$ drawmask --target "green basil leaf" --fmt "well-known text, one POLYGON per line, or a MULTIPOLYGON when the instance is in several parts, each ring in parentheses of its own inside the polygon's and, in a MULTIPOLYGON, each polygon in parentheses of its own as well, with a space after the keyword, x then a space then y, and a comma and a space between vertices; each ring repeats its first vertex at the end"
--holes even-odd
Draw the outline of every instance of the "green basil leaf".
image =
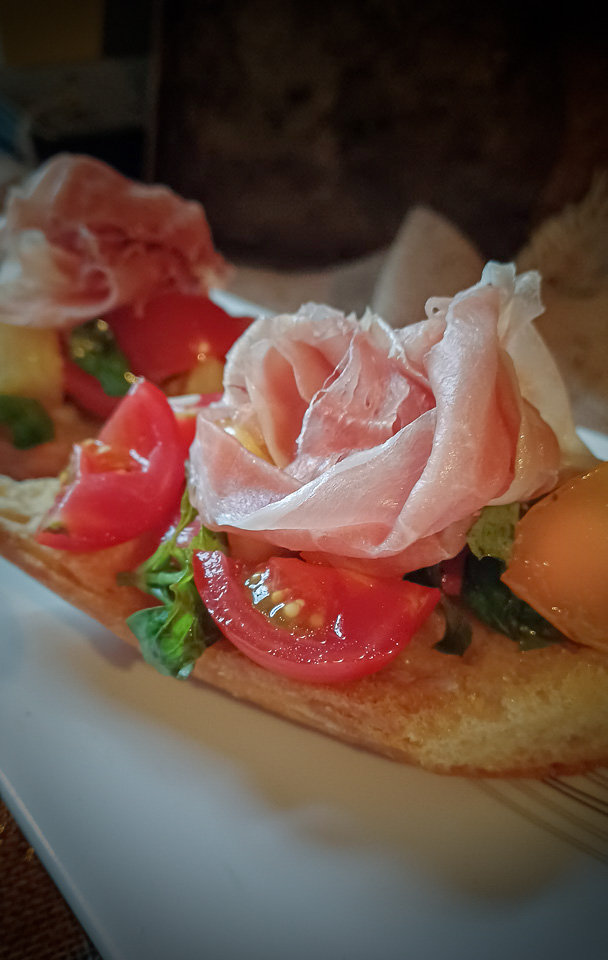
POLYGON ((177 546, 177 538, 181 532, 196 519, 196 513, 191 506, 186 491, 182 499, 180 520, 171 537, 161 543, 155 553, 134 572, 119 575, 118 583, 135 585, 156 598, 160 605, 138 611, 127 619, 127 623, 139 641, 144 658, 161 673, 182 679, 190 675, 196 661, 204 649, 220 637, 220 633, 203 604, 194 581, 192 567, 192 556, 195 551, 225 549, 222 539, 202 526, 187 546, 177 546))
POLYGON ((0 423, 4 424, 9 428, 13 445, 19 449, 28 449, 42 443, 54 439, 54 426, 51 418, 41 403, 37 399, 0 394, 0 423))
POLYGON ((120 398, 126 394, 134 379, 129 369, 127 358, 120 349, 108 324, 103 319, 93 319, 71 330, 68 339, 69 357, 82 369, 96 378, 107 395, 120 398))
POLYGON ((137 638, 145 660, 162 674, 185 680, 191 673, 197 660, 205 648, 219 638, 220 634, 204 607, 192 583, 186 590, 178 589, 173 603, 139 610, 126 619, 128 625, 137 638))
POLYGON ((518 643, 522 650, 529 650, 564 641, 566 637, 536 611, 513 593, 500 578, 506 566, 504 562, 496 558, 487 557, 480 559, 470 553, 466 562, 463 586, 463 597, 476 616, 485 623, 518 643))

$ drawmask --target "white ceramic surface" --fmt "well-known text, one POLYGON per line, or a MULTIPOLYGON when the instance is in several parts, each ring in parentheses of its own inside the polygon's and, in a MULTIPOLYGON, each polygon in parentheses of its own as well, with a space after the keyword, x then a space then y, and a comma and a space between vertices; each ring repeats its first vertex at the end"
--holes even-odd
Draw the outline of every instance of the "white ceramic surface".
POLYGON ((602 930, 608 884, 608 866, 547 829, 541 818, 530 819, 473 780, 442 778, 371 756, 270 716, 193 683, 181 683, 156 675, 130 648, 8 564, 0 560, 0 792, 105 960, 376 960, 567 959, 605 960, 607 949, 602 930))

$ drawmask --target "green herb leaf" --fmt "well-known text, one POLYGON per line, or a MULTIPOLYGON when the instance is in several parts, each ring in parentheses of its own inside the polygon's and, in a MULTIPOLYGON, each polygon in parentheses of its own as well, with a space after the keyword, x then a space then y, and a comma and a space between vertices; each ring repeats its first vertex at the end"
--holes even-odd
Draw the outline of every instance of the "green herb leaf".
POLYGON ((203 604, 193 579, 192 556, 195 551, 224 549, 221 538, 202 526, 187 546, 177 546, 177 539, 180 533, 197 518, 185 492, 182 500, 180 521, 171 538, 160 544, 156 552, 133 573, 120 574, 118 579, 121 584, 134 584, 160 601, 160 605, 138 611, 127 619, 127 623, 139 641, 144 658, 161 673, 180 678, 187 678, 204 649, 219 638, 220 634, 203 604))
POLYGON ((522 650, 529 650, 549 645, 566 639, 558 630, 531 607, 513 594, 500 578, 506 566, 504 562, 496 558, 487 557, 479 559, 470 553, 466 563, 463 587, 463 597, 477 617, 489 626, 516 641, 522 650))
POLYGON ((134 378, 129 369, 127 358, 120 349, 110 328, 104 320, 94 319, 71 330, 68 339, 69 356, 79 366, 98 380, 105 393, 110 396, 121 397, 126 394, 134 378))
POLYGON ((0 394, 0 423, 4 424, 9 428, 13 445, 19 449, 28 449, 41 443, 54 439, 54 427, 51 417, 37 399, 0 394))
POLYGON ((520 516, 520 503, 513 503, 508 505, 494 506, 487 506, 483 508, 478 518, 469 531, 467 538, 467 542, 471 551, 477 558, 494 557, 508 563, 510 558, 515 532, 515 528, 520 516))

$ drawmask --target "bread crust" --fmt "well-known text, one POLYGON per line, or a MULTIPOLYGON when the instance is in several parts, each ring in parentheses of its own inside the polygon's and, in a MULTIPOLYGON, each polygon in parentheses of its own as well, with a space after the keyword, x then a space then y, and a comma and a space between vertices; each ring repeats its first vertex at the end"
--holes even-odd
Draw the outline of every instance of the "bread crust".
MULTIPOLYGON (((365 749, 440 773, 474 776, 544 776, 579 772, 608 763, 608 654, 569 642, 523 653, 514 642, 473 620, 473 642, 463 657, 449 656, 432 649, 441 632, 441 615, 435 612, 406 648, 384 670, 355 681, 330 685, 306 684, 273 674, 252 662, 224 639, 206 650, 196 665, 193 676, 242 700, 365 749)), ((47 479, 18 482, 0 477, 0 553, 31 576, 131 644, 138 643, 124 622, 128 615, 151 601, 136 588, 116 586, 115 572, 128 566, 130 544, 90 554, 72 554, 39 545, 32 537, 40 518, 54 498, 58 482, 47 479)))

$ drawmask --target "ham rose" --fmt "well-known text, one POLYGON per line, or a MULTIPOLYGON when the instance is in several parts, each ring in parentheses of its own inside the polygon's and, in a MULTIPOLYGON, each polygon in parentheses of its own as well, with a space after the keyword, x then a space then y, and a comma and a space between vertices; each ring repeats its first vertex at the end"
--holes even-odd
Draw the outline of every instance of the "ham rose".
POLYGON ((57 155, 36 171, 22 187, 11 191, 0 227, 0 322, 41 327, 61 327, 79 324, 127 303, 143 302, 154 295, 174 288, 184 293, 206 294, 210 285, 222 277, 227 269, 222 258, 215 252, 204 210, 197 202, 184 200, 164 186, 148 186, 131 181, 99 160, 83 156, 57 155))
POLYGON ((514 267, 488 264, 479 284, 449 299, 428 301, 427 319, 395 331, 369 312, 360 320, 324 306, 306 305, 295 315, 258 319, 229 351, 222 400, 200 411, 190 461, 190 498, 206 524, 214 530, 247 534, 270 544, 328 562, 367 565, 373 560, 377 573, 405 573, 455 555, 464 545, 467 531, 482 506, 531 498, 554 486, 561 470, 582 452, 574 431, 562 381, 531 321, 540 311, 538 274, 516 277, 514 267))

